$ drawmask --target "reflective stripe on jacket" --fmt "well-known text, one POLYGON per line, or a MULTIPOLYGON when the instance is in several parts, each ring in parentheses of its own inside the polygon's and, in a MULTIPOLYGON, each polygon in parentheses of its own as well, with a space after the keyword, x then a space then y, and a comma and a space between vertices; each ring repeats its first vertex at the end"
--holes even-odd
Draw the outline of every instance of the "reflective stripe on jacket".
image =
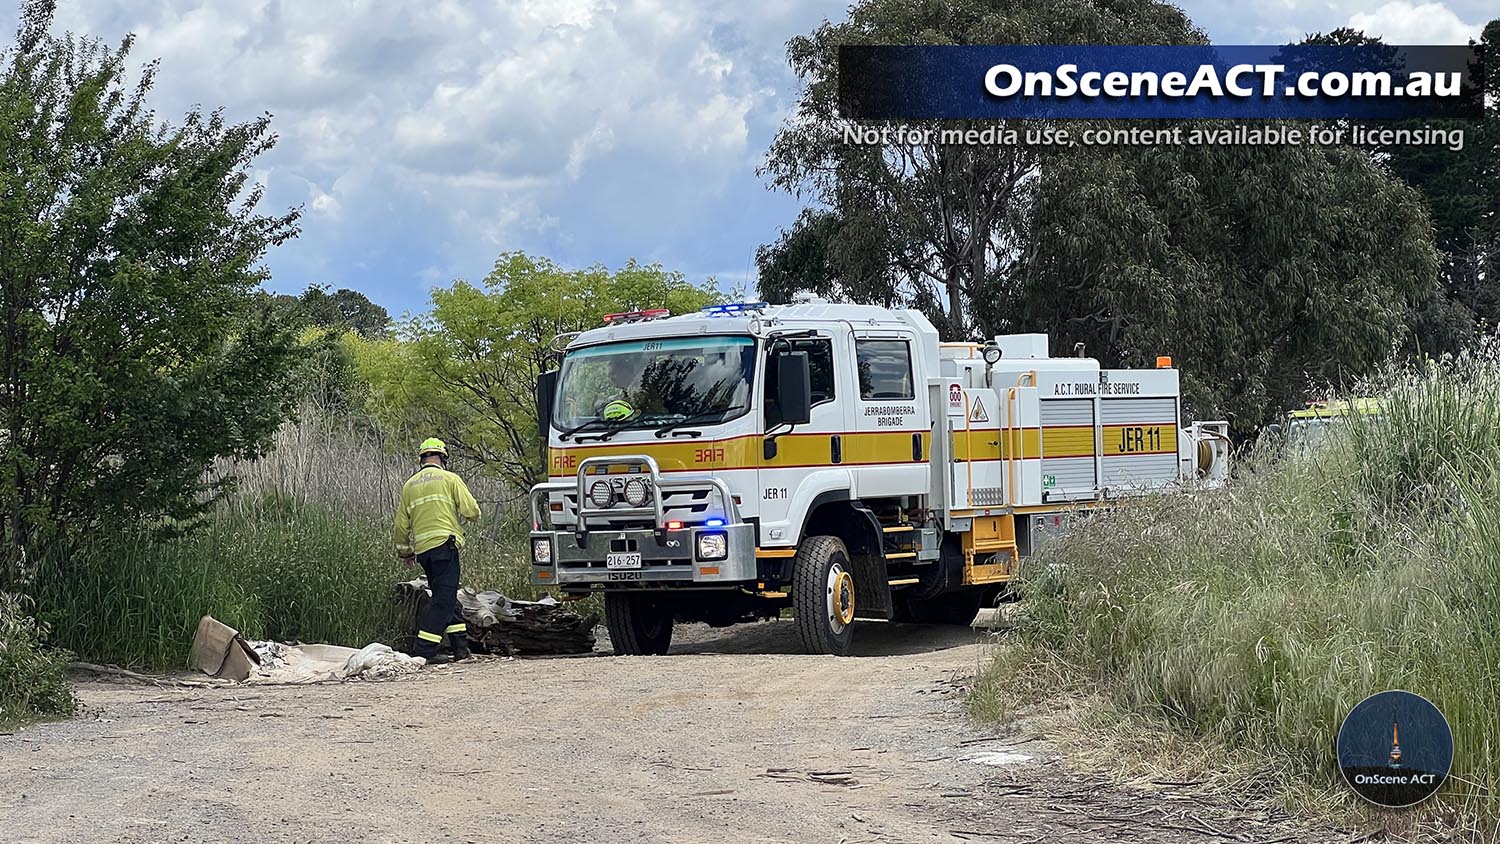
POLYGON ((459 476, 437 466, 425 466, 404 483, 397 509, 393 531, 393 542, 398 556, 404 557, 422 553, 442 545, 452 535, 460 548, 465 540, 459 518, 476 519, 481 515, 478 504, 459 476))

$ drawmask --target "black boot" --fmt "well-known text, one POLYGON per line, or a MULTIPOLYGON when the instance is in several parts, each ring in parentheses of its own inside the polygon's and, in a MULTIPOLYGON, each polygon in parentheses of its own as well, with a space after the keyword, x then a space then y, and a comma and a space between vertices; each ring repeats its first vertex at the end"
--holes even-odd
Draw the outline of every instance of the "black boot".
POLYGON ((452 653, 451 661, 456 662, 468 659, 471 655, 466 633, 454 633, 449 636, 452 653))
POLYGON ((437 665, 444 664, 450 661, 448 657, 440 653, 441 639, 437 641, 425 640, 419 636, 415 647, 411 652, 412 656, 423 658, 428 665, 437 665))

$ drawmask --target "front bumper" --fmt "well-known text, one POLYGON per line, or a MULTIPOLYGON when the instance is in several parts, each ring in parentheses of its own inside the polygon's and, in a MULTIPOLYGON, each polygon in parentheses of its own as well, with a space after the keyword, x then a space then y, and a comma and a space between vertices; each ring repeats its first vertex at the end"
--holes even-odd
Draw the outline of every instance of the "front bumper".
POLYGON ((728 587, 757 579, 756 528, 740 516, 737 501, 724 480, 708 475, 663 477, 657 462, 648 455, 611 455, 581 459, 574 480, 545 482, 532 487, 532 583, 576 592, 609 585, 619 587, 663 585, 681 588, 728 587), (677 518, 669 518, 663 493, 698 492, 719 498, 712 520, 725 524, 684 526, 677 518), (647 479, 648 500, 636 506, 621 506, 619 500, 595 507, 588 495, 589 485, 603 479, 628 477, 647 479), (551 522, 550 496, 572 493, 577 506, 568 525, 551 522), (699 554, 699 537, 710 534, 723 535, 724 555, 699 554), (607 563, 610 553, 640 554, 640 567, 610 569, 607 563), (540 541, 546 543, 547 558, 544 564, 535 549, 540 541), (618 527, 611 525, 622 521, 638 527, 618 527))
POLYGON ((534 585, 565 587, 623 586, 657 584, 684 587, 732 586, 757 579, 756 526, 746 523, 710 527, 686 527, 676 530, 626 529, 596 529, 581 535, 571 530, 537 530, 530 533, 533 549, 538 539, 550 543, 551 562, 545 565, 532 561, 531 580, 534 585), (696 553, 699 535, 717 533, 726 536, 727 554, 721 559, 698 559, 696 553), (610 552, 640 553, 641 568, 611 569, 606 566, 610 552))

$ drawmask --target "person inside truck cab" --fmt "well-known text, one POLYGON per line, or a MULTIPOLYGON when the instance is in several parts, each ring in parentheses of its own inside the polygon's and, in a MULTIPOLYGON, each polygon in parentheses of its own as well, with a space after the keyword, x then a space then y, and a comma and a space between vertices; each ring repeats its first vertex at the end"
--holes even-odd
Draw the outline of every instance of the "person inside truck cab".
POLYGON ((611 357, 608 363, 608 382, 599 405, 595 410, 598 416, 607 421, 625 421, 639 413, 630 402, 630 390, 637 382, 638 374, 635 370, 636 359, 634 355, 616 355, 611 357))

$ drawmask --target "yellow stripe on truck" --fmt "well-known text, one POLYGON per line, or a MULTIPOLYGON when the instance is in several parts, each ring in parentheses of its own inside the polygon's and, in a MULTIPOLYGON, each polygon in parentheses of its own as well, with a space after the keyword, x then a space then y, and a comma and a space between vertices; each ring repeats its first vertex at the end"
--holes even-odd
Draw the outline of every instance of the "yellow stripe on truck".
POLYGON ((1130 456, 1149 454, 1176 454, 1178 450, 1176 424, 1171 422, 1154 424, 1111 425, 1104 428, 1103 441, 1105 457, 1130 456))
POLYGON ((1018 440, 1021 444, 1019 455, 1025 458, 1035 458, 1040 456, 1039 430, 1035 428, 1017 429, 1001 429, 955 431, 953 435, 953 457, 956 462, 1011 459, 1014 445, 1018 440))
POLYGON ((758 465, 760 435, 748 435, 724 440, 697 440, 689 442, 640 443, 626 444, 603 444, 595 446, 579 446, 549 449, 549 473, 554 476, 574 475, 581 460, 594 457, 644 455, 652 457, 663 471, 706 470, 718 470, 753 467, 758 465))
POLYGON ((596 457, 644 455, 652 457, 663 471, 683 471, 813 467, 832 465, 830 440, 834 436, 841 437, 842 465, 877 465, 913 463, 913 434, 921 435, 923 460, 928 456, 930 435, 925 432, 906 431, 789 434, 777 437, 777 455, 770 460, 763 460, 763 435, 754 434, 720 440, 682 442, 607 444, 549 449, 549 475, 556 477, 573 475, 582 459, 596 457))
MULTIPOLYGON (((1095 457, 1094 428, 1090 426, 1048 426, 1041 429, 1027 428, 1021 430, 1019 438, 1021 445, 1018 456, 1024 459, 1084 457, 1095 457)), ((1177 450, 1177 429, 1173 423, 1110 425, 1103 428, 1103 456, 1108 457, 1131 456, 1145 454, 1175 454, 1177 450)), ((954 432, 953 454, 956 461, 979 461, 1012 459, 1012 446, 1018 439, 1016 429, 997 429, 961 431, 954 432)))
POLYGON ((1050 458, 1083 457, 1092 457, 1095 453, 1094 428, 1090 426, 1059 426, 1043 428, 1043 446, 1046 456, 1050 458))
MULTIPOLYGON (((762 460, 763 435, 753 434, 719 440, 681 442, 604 444, 549 449, 549 475, 565 478, 574 474, 580 461, 589 457, 641 455, 651 456, 663 471, 719 471, 740 469, 817 467, 832 465, 830 437, 840 436, 843 466, 913 464, 912 435, 920 434, 922 460, 931 456, 930 435, 926 432, 903 431, 789 434, 778 437, 776 458, 762 460)), ((955 462, 1011 459, 1015 443, 1021 444, 1017 456, 1026 459, 1094 456, 1094 429, 1089 426, 1050 426, 1043 428, 969 430, 953 432, 952 453, 955 462)), ((1104 457, 1177 453, 1177 429, 1173 423, 1104 426, 1103 433, 1104 457)))

